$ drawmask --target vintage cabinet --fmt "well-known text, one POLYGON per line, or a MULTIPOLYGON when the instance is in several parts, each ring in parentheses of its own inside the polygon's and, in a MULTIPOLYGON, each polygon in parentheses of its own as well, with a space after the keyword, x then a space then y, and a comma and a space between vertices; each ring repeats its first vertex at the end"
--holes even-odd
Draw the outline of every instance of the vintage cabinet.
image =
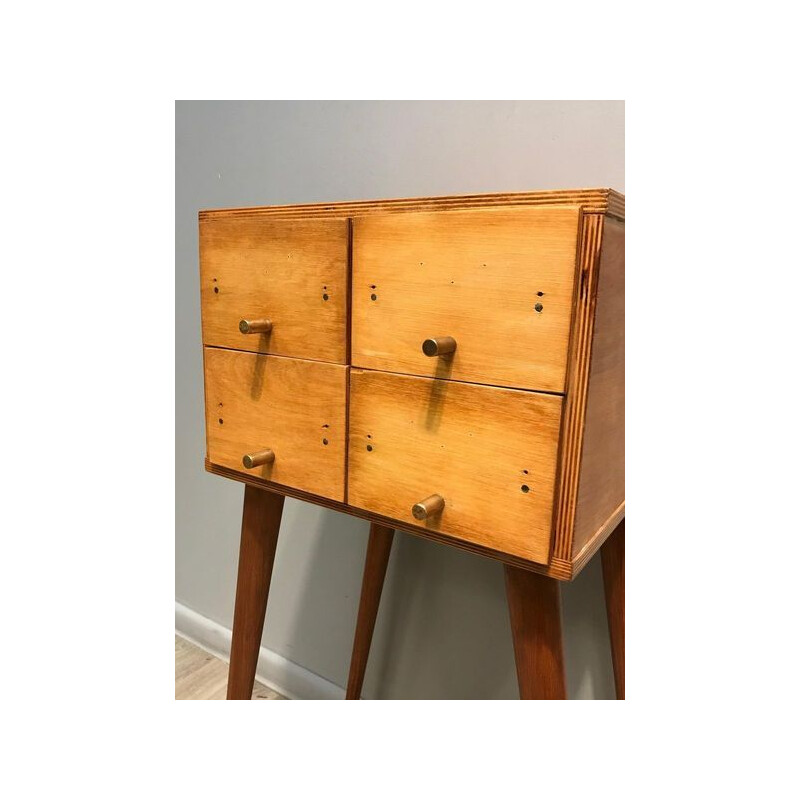
POLYGON ((229 691, 230 698, 250 697, 284 495, 295 497, 369 519, 372 524, 347 695, 358 698, 394 529, 400 529, 504 561, 521 697, 564 698, 557 580, 571 580, 602 546, 618 697, 624 695, 624 198, 612 190, 595 189, 295 206, 200 211, 200 267, 206 400, 207 470, 246 483, 229 691))

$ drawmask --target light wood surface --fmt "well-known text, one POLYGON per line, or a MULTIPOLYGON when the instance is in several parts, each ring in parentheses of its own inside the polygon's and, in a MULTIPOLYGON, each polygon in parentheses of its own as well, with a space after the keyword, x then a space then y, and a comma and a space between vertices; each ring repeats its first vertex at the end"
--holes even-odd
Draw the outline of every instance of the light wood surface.
POLYGON ((444 511, 420 523, 426 531, 437 531, 543 564, 549 560, 556 459, 562 400, 559 396, 352 369, 351 374, 349 464, 349 503, 413 526, 412 506, 435 493, 445 500, 444 511))
MULTIPOLYGON (((227 693, 228 665, 224 661, 176 634, 175 639, 175 700, 225 700, 227 693)), ((256 680, 252 694, 252 700, 282 700, 286 698, 256 680)))
POLYGON ((309 359, 343 363, 347 362, 347 333, 349 224, 347 220, 279 220, 230 214, 200 215, 200 235, 201 300, 204 344, 309 359), (270 334, 242 334, 238 324, 243 320, 269 320, 273 326, 270 334))
POLYGON ((573 539, 573 556, 577 554, 604 525, 625 498, 625 331, 624 226, 614 221, 605 221, 599 269, 587 394, 578 491, 576 503, 573 539))
MULTIPOLYGON (((586 561, 581 557, 574 562, 553 556, 548 563, 536 563, 525 558, 425 527, 415 520, 408 521, 395 519, 349 504, 332 500, 288 487, 279 485, 213 464, 206 459, 205 468, 210 473, 260 488, 278 492, 299 500, 316 504, 373 523, 405 532, 446 545, 489 558, 562 581, 570 581, 585 565, 586 561)), ((601 543, 597 542, 597 550, 601 543)))
POLYGON ((504 569, 508 604, 520 696, 521 700, 566 700, 566 690, 560 608, 560 588, 557 582, 524 570, 506 565, 504 569))
POLYGON ((228 700, 249 700, 252 694, 279 532, 284 500, 283 495, 265 491, 245 485, 236 592, 227 695, 228 700))
POLYGON ((563 393, 564 389, 576 262, 579 208, 559 208, 499 208, 484 210, 366 216, 353 221, 352 362, 354 366, 419 375, 563 393), (454 337, 458 348, 448 357, 428 357, 421 348, 427 338, 454 337))
POLYGON ((205 347, 207 445, 209 460, 217 465, 244 472, 281 484, 340 501, 345 499, 345 475, 347 366, 262 355, 205 347), (247 471, 242 462, 243 456, 268 449, 275 453, 274 460, 247 471))
POLYGON ((373 523, 370 528, 363 574, 362 585, 346 693, 346 699, 352 700, 360 699, 372 639, 394 535, 394 530, 373 523))
POLYGON ((470 195, 406 198, 257 207, 200 210, 200 220, 211 219, 218 216, 231 216, 263 218, 337 218, 379 214, 484 208, 501 205, 542 206, 579 206, 587 213, 613 216, 621 219, 625 218, 625 197, 618 192, 605 188, 555 190, 515 193, 497 193, 470 195))

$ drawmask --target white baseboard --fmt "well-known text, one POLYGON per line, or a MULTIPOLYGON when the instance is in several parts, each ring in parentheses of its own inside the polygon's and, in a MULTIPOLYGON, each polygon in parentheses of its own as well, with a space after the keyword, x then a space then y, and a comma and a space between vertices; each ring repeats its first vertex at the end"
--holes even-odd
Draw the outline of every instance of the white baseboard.
MULTIPOLYGON (((344 689, 278 654, 262 646, 260 649, 256 676, 257 680, 290 699, 300 699, 323 700, 344 699, 345 695, 344 689)), ((232 631, 177 602, 175 606, 175 628, 177 633, 225 661, 229 661, 232 631)))

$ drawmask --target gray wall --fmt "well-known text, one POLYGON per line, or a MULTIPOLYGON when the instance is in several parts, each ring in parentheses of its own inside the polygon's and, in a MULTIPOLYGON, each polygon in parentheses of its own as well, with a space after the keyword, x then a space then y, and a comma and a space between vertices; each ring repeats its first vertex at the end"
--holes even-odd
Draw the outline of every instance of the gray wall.
MULTIPOLYGON (((232 620, 243 485, 204 473, 203 389, 198 276, 197 211, 202 208, 369 199, 410 196, 608 186, 624 192, 624 106, 622 102, 178 102, 176 109, 176 600, 228 628, 232 620)), ((501 565, 489 560, 398 532, 395 542, 363 693, 368 698, 514 698, 518 697, 501 565)), ((289 499, 284 511, 263 645, 342 687, 346 681, 368 529, 365 522, 289 499)), ((613 698, 613 685, 599 562, 596 558, 563 593, 568 686, 570 698, 613 698)))

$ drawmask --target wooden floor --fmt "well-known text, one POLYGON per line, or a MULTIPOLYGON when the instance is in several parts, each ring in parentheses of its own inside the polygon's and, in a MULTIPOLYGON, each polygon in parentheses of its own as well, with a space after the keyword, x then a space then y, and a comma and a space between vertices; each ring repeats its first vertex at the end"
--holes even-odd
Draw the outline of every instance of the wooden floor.
MULTIPOLYGON (((184 639, 175 635, 175 700, 226 700, 228 665, 223 661, 184 639)), ((252 697, 253 700, 282 700, 286 698, 256 681, 252 697)))

